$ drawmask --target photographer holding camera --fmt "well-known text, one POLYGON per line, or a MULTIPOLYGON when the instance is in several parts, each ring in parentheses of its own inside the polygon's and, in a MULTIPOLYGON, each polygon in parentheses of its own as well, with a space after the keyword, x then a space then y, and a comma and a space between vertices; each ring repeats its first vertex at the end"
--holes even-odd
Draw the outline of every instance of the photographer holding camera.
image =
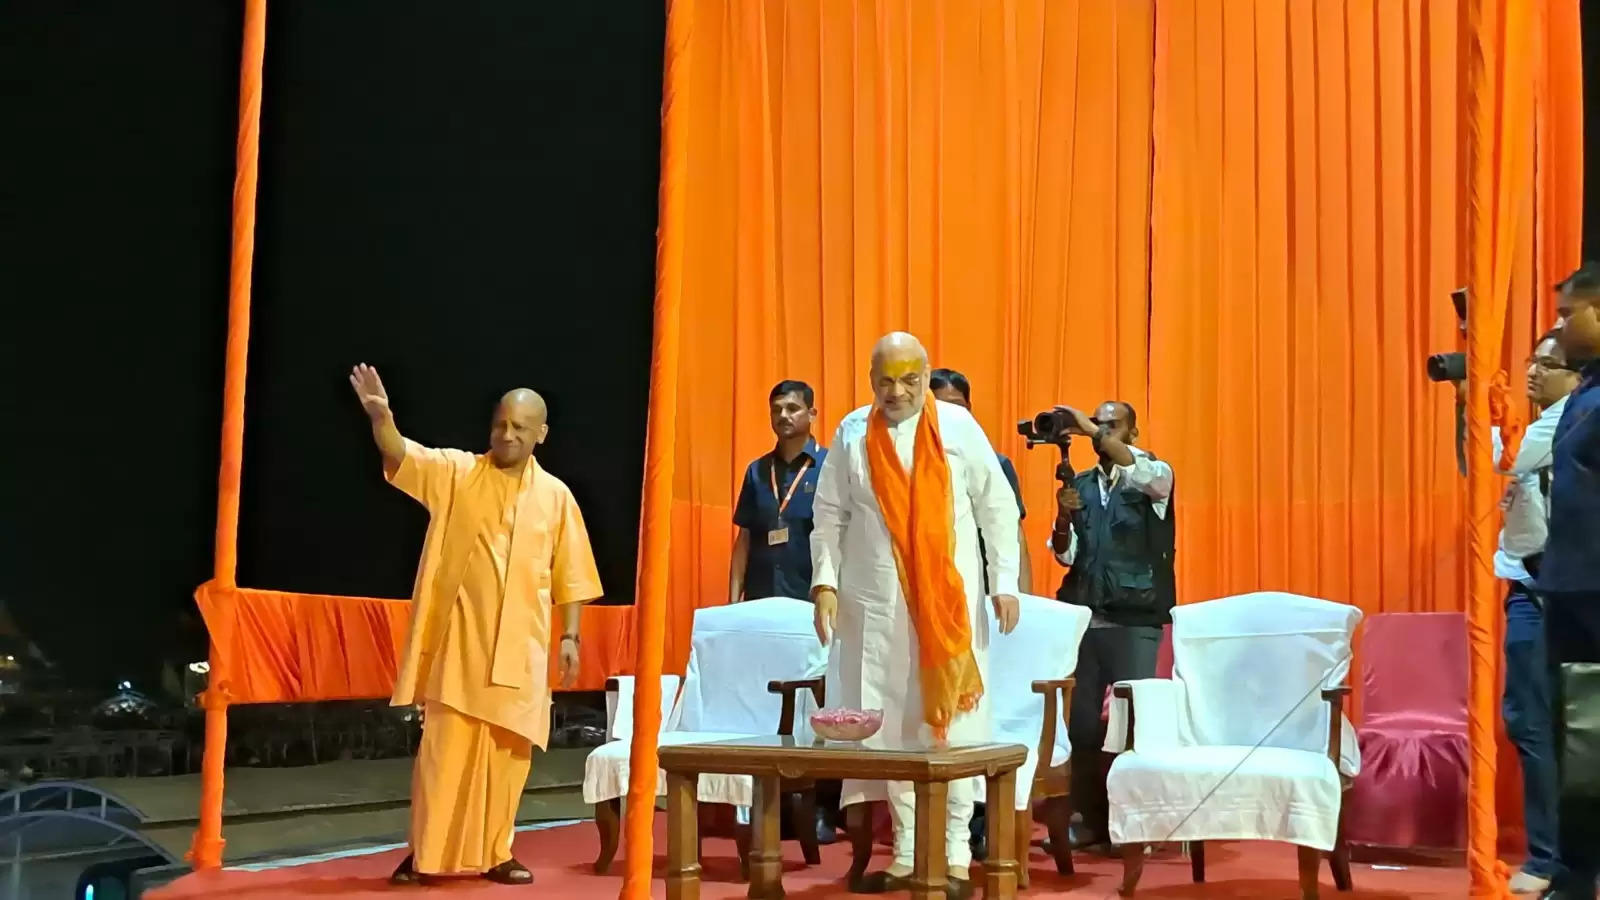
POLYGON ((1057 514, 1049 544, 1059 563, 1070 568, 1057 593, 1058 600, 1091 608, 1091 625, 1080 648, 1068 728, 1074 758, 1071 792, 1083 823, 1071 838, 1074 848, 1109 844, 1103 711, 1106 693, 1116 681, 1153 677, 1164 626, 1170 622, 1175 599, 1175 533, 1172 503, 1174 476, 1171 466, 1134 445, 1138 435, 1136 412, 1129 403, 1112 401, 1100 405, 1093 418, 1069 407, 1056 407, 1052 430, 1091 438, 1099 458, 1097 466, 1075 476, 1057 492, 1057 514))

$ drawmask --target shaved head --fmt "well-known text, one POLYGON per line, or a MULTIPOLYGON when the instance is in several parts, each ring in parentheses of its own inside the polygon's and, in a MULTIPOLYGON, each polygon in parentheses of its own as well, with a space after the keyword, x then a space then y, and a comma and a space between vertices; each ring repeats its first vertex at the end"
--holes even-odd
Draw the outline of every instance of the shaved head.
POLYGON ((870 376, 875 406, 891 422, 901 422, 920 412, 926 397, 929 366, 928 354, 919 340, 907 332, 893 332, 879 339, 872 351, 870 376))
POLYGON ((499 407, 503 409, 517 407, 524 408, 542 424, 547 418, 547 408, 544 400, 537 392, 527 388, 516 388, 503 395, 499 402, 499 407))
POLYGON ((918 338, 908 332, 891 332, 878 340, 874 346, 871 358, 871 364, 874 369, 886 366, 892 367, 894 363, 920 362, 924 368, 928 365, 928 354, 918 338))
POLYGON ((521 468, 531 456, 535 447, 544 441, 547 434, 547 409, 544 399, 536 392, 525 387, 508 391, 498 402, 492 421, 490 447, 490 456, 495 465, 503 469, 521 468))

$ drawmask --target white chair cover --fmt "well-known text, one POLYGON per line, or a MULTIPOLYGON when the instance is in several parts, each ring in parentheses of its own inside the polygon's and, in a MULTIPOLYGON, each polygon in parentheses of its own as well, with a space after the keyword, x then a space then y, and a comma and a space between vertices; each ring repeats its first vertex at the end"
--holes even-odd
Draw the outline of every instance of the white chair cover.
POLYGON ((1108 778, 1111 838, 1115 843, 1242 839, 1284 841, 1329 851, 1334 845, 1341 800, 1341 774, 1354 777, 1361 765, 1354 730, 1345 720, 1338 770, 1328 758, 1328 707, 1320 691, 1344 684, 1349 674, 1351 642, 1362 613, 1353 606, 1279 592, 1264 592, 1178 607, 1173 614, 1174 674, 1170 681, 1151 679, 1131 682, 1135 695, 1134 750, 1126 753, 1127 701, 1113 702, 1105 749, 1119 753, 1108 778))
MULTIPOLYGON (((1031 691, 1033 681, 1063 679, 1075 673, 1081 642, 1090 622, 1089 609, 1034 595, 1021 595, 1018 625, 1009 636, 1000 633, 995 617, 989 615, 990 627, 988 663, 984 701, 991 704, 994 743, 1017 743, 1028 747, 1028 757, 1016 773, 1016 810, 1026 809, 1038 762, 1038 747, 1044 724, 1044 697, 1031 691)), ((1071 755, 1064 710, 1059 709, 1051 767, 1065 764, 1071 755)), ((985 797, 983 779, 977 779, 979 800, 985 797)))
MULTIPOLYGON (((693 626, 689 664, 676 705, 667 717, 660 738, 661 745, 709 742, 777 732, 782 700, 766 690, 769 681, 821 677, 826 667, 826 651, 816 639, 811 603, 791 598, 768 598, 696 610, 693 626)), ((630 747, 628 740, 614 740, 594 750, 585 762, 584 802, 597 803, 624 796, 627 789, 630 747)), ((750 806, 753 781, 747 776, 708 774, 700 776, 697 793, 700 801, 750 806)), ((803 725, 812 706, 809 692, 802 692, 797 715, 803 725)), ((665 794, 665 774, 658 772, 657 795, 665 794)))
MULTIPOLYGON (((617 676, 610 680, 617 682, 617 690, 607 692, 607 741, 630 741, 633 733, 634 696, 636 684, 634 676, 617 676)), ((664 732, 670 727, 672 711, 677 704, 679 690, 682 680, 677 674, 661 675, 660 713, 662 722, 657 734, 664 732)))

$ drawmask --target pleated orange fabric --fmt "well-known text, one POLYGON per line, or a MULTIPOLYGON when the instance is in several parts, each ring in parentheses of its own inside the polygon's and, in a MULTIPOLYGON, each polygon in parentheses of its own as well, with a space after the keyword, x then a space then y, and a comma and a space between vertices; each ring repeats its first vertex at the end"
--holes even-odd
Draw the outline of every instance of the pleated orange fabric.
MULTIPOLYGON (((1498 594, 1489 566, 1499 522, 1488 496, 1490 385, 1503 369, 1515 385, 1534 335, 1550 324, 1546 279, 1534 267, 1565 272, 1576 264, 1578 218, 1569 210, 1582 182, 1569 156, 1576 140, 1570 79, 1578 64, 1573 37, 1544 28, 1535 11, 1572 23, 1575 3, 1476 3, 1221 4, 1199 0, 1160 0, 1156 41, 1150 383, 1147 443, 1175 465, 1184 484, 1178 558, 1180 598, 1189 601, 1262 588, 1284 588, 1359 605, 1368 612, 1467 610, 1472 619, 1473 800, 1472 855, 1475 885, 1494 890, 1495 801, 1500 644, 1498 594), (1453 393, 1422 378, 1424 355, 1463 348, 1447 294, 1470 284, 1474 358, 1468 457, 1480 470, 1469 493, 1455 468, 1453 393), (1557 41, 1539 80, 1527 48, 1535 38, 1557 41), (1557 169, 1536 180, 1532 161, 1536 137, 1557 169), (1488 157, 1473 155, 1473 133, 1493 136, 1488 157), (1468 237, 1470 222, 1494 238, 1468 237), (1550 111, 1537 130, 1533 109, 1550 111)), ((1527 419, 1526 403, 1510 390, 1501 419, 1514 430, 1527 419)), ((1514 769, 1499 780, 1514 798, 1514 769)))
POLYGON ((1469 668, 1468 719, 1469 756, 1467 861, 1472 897, 1509 898, 1507 866, 1498 858, 1495 776, 1497 771, 1496 726, 1504 625, 1492 562, 1499 524, 1498 501, 1503 485, 1492 469, 1490 419, 1493 381, 1508 349, 1505 328, 1514 298, 1532 304, 1534 292, 1526 289, 1533 256, 1528 239, 1533 230, 1535 111, 1533 55, 1538 43, 1533 4, 1516 0, 1471 0, 1468 7, 1467 144, 1470 168, 1466 213, 1469 287, 1467 460, 1468 478, 1466 525, 1469 564, 1467 602, 1469 668))
MULTIPOLYGON (((1147 399, 1148 261, 1154 3, 1082 0, 798 0, 673 0, 670 15, 694 22, 690 40, 668 39, 669 132, 683 134, 683 146, 662 150, 677 176, 663 178, 662 197, 679 205, 662 211, 661 247, 680 240, 681 264, 670 287, 683 323, 679 364, 652 383, 653 397, 670 381, 678 391, 672 423, 671 530, 664 666, 683 671, 693 610, 725 601, 733 503, 742 463, 770 448, 766 392, 781 378, 802 378, 817 387, 820 435, 871 398, 866 363, 872 342, 889 330, 908 329, 924 341, 936 365, 959 368, 974 382, 974 413, 997 447, 1016 461, 1026 497, 1050 496, 1054 458, 1025 451, 1014 423, 1066 398, 1088 406, 1119 397, 1142 409, 1147 399)), ((1029 518, 1029 539, 1042 548, 1050 524, 1044 515, 1029 518)), ((1076 460, 1086 466, 1093 455, 1083 446, 1076 460)))

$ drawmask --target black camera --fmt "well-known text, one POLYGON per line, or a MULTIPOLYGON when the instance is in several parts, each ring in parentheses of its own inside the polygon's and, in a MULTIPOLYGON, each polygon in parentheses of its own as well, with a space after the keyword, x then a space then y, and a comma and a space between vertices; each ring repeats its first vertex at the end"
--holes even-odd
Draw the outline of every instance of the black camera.
MULTIPOLYGON (((1426 372, 1429 379, 1434 382, 1447 382, 1462 381, 1467 378, 1467 362, 1465 353, 1459 352, 1431 354, 1426 360, 1426 372)), ((1451 292, 1450 298, 1457 318, 1458 329, 1464 336, 1467 330, 1468 300, 1468 292, 1466 288, 1459 288, 1451 292)))
POLYGON ((1449 382, 1465 380, 1467 376, 1467 365, 1466 354, 1461 352, 1432 354, 1426 360, 1427 377, 1434 382, 1449 382))
POLYGON ((1018 433, 1027 439, 1029 448, 1041 444, 1067 445, 1070 440, 1073 420, 1070 414, 1064 410, 1052 409, 1040 413, 1029 420, 1023 420, 1018 423, 1018 433))
POLYGON ((1060 457, 1054 475, 1063 486, 1070 486, 1075 474, 1070 463, 1069 454, 1072 420, 1070 414, 1063 410, 1053 409, 1038 414, 1033 418, 1018 422, 1018 433, 1026 439, 1028 449, 1047 444, 1057 446, 1060 457))

